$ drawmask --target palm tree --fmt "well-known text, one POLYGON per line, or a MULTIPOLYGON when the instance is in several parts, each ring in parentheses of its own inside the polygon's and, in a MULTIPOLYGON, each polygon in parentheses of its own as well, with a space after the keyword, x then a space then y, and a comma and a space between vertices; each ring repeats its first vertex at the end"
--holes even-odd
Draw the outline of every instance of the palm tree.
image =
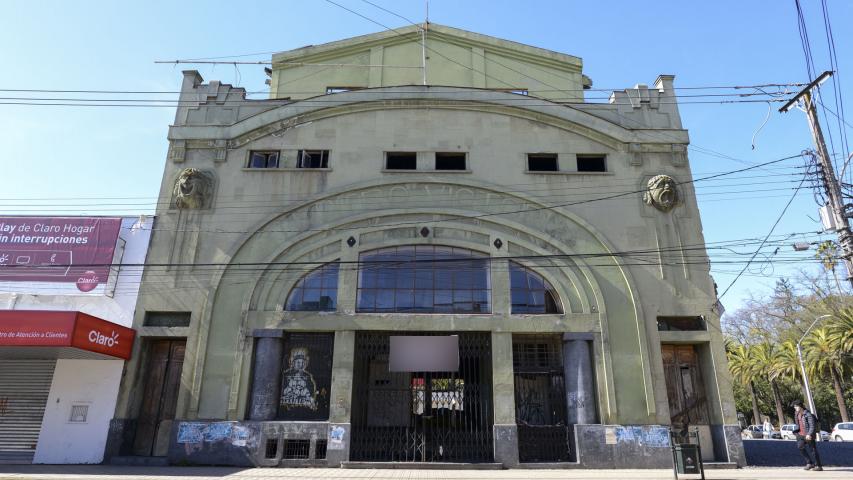
POLYGON ((777 381, 780 374, 774 370, 774 366, 779 360, 781 352, 768 342, 764 342, 753 347, 751 351, 755 369, 757 374, 767 378, 770 385, 775 405, 780 431, 784 423, 784 412, 780 390, 777 381))
POLYGON ((754 359, 750 347, 737 343, 731 342, 727 342, 728 365, 733 378, 737 382, 747 387, 751 397, 753 413, 753 424, 759 425, 761 416, 758 406, 758 402, 754 386, 754 381, 757 376, 754 359))
POLYGON ((853 309, 847 308, 834 315, 831 322, 826 327, 829 331, 831 342, 844 354, 853 354, 853 309))
POLYGON ((771 374, 777 379, 784 378, 790 379, 801 386, 803 393, 803 399, 806 398, 805 388, 803 383, 799 359, 797 352, 796 342, 792 340, 786 340, 779 345, 775 352, 773 364, 770 369, 771 374))
POLYGON ((805 341, 807 361, 809 374, 816 377, 831 378, 842 420, 848 423, 849 417, 843 394, 842 381, 844 373, 848 366, 847 358, 844 351, 840 350, 840 346, 828 328, 821 328, 813 331, 805 341))

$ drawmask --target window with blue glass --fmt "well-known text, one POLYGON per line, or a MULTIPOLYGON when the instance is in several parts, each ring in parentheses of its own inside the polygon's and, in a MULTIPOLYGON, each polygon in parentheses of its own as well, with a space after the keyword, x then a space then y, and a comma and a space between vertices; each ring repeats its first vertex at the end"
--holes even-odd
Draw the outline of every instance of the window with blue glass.
POLYGON ((339 263, 335 261, 324 265, 311 271, 300 279, 293 288, 287 298, 286 309, 292 311, 335 311, 337 304, 337 291, 339 263))
POLYGON ((359 260, 359 270, 357 312, 440 313, 490 313, 490 299, 489 258, 486 254, 462 248, 428 245, 384 248, 361 253, 359 260))
POLYGON ((563 313, 559 296, 551 284, 540 275, 532 270, 514 262, 509 262, 510 268, 511 304, 511 314, 558 314, 563 313))

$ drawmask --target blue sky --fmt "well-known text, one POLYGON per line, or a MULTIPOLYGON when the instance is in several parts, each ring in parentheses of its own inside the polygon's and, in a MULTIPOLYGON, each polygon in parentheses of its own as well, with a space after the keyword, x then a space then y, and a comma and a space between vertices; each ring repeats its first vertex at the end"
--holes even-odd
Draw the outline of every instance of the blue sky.
MULTIPOLYGON (((262 66, 200 65, 195 67, 155 64, 155 60, 228 56, 287 50, 383 30, 377 25, 322 0, 252 2, 216 2, 6 1, 0 21, 0 89, 171 91, 179 89, 182 69, 197 68, 207 80, 216 79, 255 91, 266 90, 262 66)), ((808 81, 794 2, 777 0, 695 2, 683 1, 489 1, 431 0, 430 21, 579 56, 596 88, 626 88, 638 83, 652 84, 658 74, 676 74, 676 86, 746 85, 808 81)), ((109 214, 150 213, 159 188, 167 147, 167 128, 174 116, 174 108, 115 108, 0 105, 0 164, 4 181, 0 214, 109 214)), ((796 154, 813 146, 803 112, 779 114, 774 106, 768 120, 756 135, 769 111, 766 103, 736 104, 683 104, 680 111, 693 145, 689 158, 696 177, 796 154), (707 148, 736 160, 707 153, 707 148)), ((800 172, 796 159, 779 165, 785 169, 754 171, 724 185, 696 186, 707 242, 764 237, 792 194, 797 177, 778 175, 800 172)), ((786 265, 781 258, 807 258, 810 253, 796 254, 788 247, 773 257, 774 245, 757 257, 776 262, 750 268, 723 300, 730 312, 750 295, 765 296, 777 278, 807 264, 786 265)), ((853 16, 853 1, 828 0, 843 92, 848 92, 853 68, 853 30, 846 25, 853 16)), ((817 232, 817 206, 810 191, 801 191, 776 229, 776 233, 817 232)), ((819 0, 802 0, 817 71, 829 69, 828 51, 819 0)), ((405 22, 360 0, 335 0, 345 6, 392 27, 405 26, 405 22)), ((424 1, 372 1, 418 22, 424 18, 424 1)), ((714 276, 723 291, 743 263, 724 263, 733 257, 715 254, 714 276)), ((5 93, 1 97, 94 98, 94 94, 50 93, 5 93)), ((842 152, 835 118, 824 127, 834 135, 837 153, 842 152)), ((238 60, 270 60, 267 53, 234 58, 238 60)), ((789 242, 817 238, 799 235, 789 242)), ((825 101, 833 98, 826 83, 825 101)), ((174 98, 165 94, 145 98, 174 98)))

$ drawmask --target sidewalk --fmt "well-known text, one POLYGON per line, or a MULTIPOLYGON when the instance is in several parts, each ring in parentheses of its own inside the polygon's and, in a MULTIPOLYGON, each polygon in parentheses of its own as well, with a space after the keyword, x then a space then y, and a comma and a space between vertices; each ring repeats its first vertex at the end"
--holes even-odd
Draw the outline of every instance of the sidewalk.
MULTIPOLYGON (((496 471, 474 470, 363 470, 296 468, 263 468, 241 469, 218 467, 126 467, 102 465, 90 466, 66 465, 57 466, 43 465, 0 465, 0 480, 18 479, 37 480, 55 479, 60 480, 163 480, 181 478, 189 478, 193 480, 249 480, 283 478, 312 480, 317 479, 365 479, 376 480, 395 479, 418 480, 531 480, 535 479, 554 480, 608 479, 621 480, 672 480, 673 476, 671 470, 502 470, 496 471)), ((853 479, 853 468, 828 468, 822 472, 808 472, 800 468, 788 467, 784 468, 748 468, 737 470, 708 470, 705 477, 711 480, 750 480, 754 479, 799 480, 813 477, 827 479, 853 479)), ((700 478, 696 475, 680 477, 684 479, 700 478)))

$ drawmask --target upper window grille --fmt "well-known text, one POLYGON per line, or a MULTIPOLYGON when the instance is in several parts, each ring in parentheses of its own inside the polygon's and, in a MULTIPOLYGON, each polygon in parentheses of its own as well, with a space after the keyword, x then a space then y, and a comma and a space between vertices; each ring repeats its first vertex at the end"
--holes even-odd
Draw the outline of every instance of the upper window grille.
POLYGON ((511 310, 512 314, 563 314, 558 294, 551 284, 540 275, 532 270, 514 262, 510 262, 511 310))
POLYGON ((359 260, 359 276, 357 310, 361 312, 443 313, 490 313, 490 300, 489 257, 485 254, 462 248, 426 245, 385 248, 362 253, 359 260))
POLYGON ((336 307, 339 263, 335 261, 315 269, 304 276, 298 281, 289 294, 285 305, 287 310, 296 311, 334 311, 336 307))

